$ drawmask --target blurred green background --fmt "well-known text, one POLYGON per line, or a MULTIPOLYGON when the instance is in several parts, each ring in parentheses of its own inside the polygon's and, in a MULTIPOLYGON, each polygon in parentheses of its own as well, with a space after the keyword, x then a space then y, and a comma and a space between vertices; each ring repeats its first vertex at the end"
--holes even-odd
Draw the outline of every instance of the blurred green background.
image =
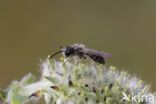
POLYGON ((88 0, 32 0, 1 0, 0 3, 0 88, 5 88, 13 80, 19 79, 28 72, 39 73, 39 69, 40 59, 44 59, 50 54, 54 53, 59 50, 59 46, 64 46, 69 45, 75 43, 83 43, 89 47, 95 49, 99 50, 103 50, 112 54, 114 58, 108 60, 107 64, 116 66, 131 73, 136 74, 144 80, 152 85, 152 89, 156 91, 156 83, 155 81, 156 77, 155 72, 156 74, 155 64, 156 66, 156 24, 156 1, 152 0, 134 0, 124 1, 126 0, 118 1, 111 1, 98 0, 96 1, 88 0))

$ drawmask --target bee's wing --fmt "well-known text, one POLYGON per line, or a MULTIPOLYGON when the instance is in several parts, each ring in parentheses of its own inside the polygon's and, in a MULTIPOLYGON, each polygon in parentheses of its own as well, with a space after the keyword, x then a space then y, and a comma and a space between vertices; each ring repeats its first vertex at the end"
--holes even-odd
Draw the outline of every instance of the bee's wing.
POLYGON ((86 49, 85 52, 87 54, 91 55, 100 56, 104 58, 104 59, 107 58, 111 58, 112 56, 112 55, 106 52, 102 51, 98 51, 90 49, 86 49))

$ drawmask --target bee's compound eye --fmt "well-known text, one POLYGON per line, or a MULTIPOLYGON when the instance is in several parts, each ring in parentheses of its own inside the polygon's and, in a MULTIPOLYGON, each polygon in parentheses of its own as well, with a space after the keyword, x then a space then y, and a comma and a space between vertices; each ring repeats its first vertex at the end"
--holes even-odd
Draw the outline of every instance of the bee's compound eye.
POLYGON ((65 55, 66 56, 68 57, 69 56, 72 54, 73 54, 74 50, 71 48, 66 48, 65 55))
POLYGON ((65 51, 65 56, 68 56, 66 57, 70 56, 70 52, 69 51, 65 51))

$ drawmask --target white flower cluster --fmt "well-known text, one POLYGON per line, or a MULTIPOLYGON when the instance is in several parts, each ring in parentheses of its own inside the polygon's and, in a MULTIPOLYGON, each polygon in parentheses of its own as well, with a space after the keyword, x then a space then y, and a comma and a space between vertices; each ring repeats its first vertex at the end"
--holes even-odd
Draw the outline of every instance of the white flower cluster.
POLYGON ((35 103, 39 99, 44 98, 46 104, 154 104, 155 97, 153 93, 150 92, 150 90, 149 85, 146 85, 145 83, 135 76, 133 76, 124 71, 120 71, 120 70, 112 66, 110 67, 106 67, 106 66, 80 60, 78 62, 64 61, 65 60, 57 61, 47 59, 46 61, 42 63, 41 70, 42 73, 40 79, 37 81, 35 77, 31 74, 26 75, 21 81, 14 81, 6 91, 6 102, 10 104, 26 104, 31 103, 29 104, 35 103), (138 94, 141 96, 144 95, 149 96, 153 95, 154 97, 151 102, 143 97, 140 101, 138 97, 136 97, 135 102, 130 101, 132 100, 121 99, 126 96, 129 99, 138 94))

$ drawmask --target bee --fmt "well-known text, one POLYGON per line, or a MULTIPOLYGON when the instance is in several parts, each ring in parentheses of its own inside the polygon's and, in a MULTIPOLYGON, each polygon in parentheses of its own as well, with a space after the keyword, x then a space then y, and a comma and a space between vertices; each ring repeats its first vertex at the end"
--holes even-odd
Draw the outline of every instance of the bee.
POLYGON ((85 45, 81 44, 75 44, 65 47, 61 47, 61 50, 57 52, 56 53, 49 56, 49 60, 50 59, 56 55, 60 53, 64 53, 62 54, 66 57, 78 56, 77 57, 85 59, 89 57, 91 59, 96 62, 101 64, 105 64, 105 59, 107 58, 111 58, 112 56, 111 54, 101 51, 95 51, 97 50, 87 48, 85 45))

